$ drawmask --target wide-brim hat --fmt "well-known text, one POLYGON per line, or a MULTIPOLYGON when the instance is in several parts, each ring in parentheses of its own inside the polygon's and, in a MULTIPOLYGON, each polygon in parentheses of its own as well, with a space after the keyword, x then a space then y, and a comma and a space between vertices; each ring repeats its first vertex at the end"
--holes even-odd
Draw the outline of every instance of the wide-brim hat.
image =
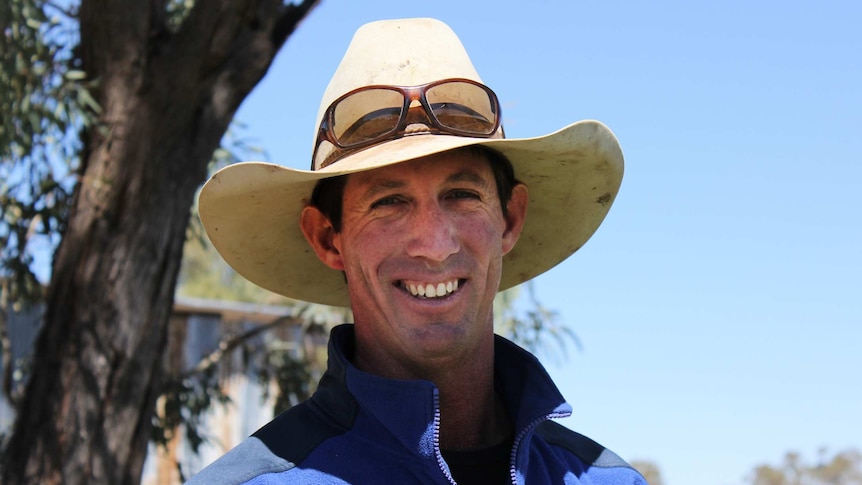
MULTIPOLYGON (((199 198, 199 214, 208 237, 227 263, 245 278, 266 289, 294 299, 337 306, 350 306, 344 275, 323 264, 306 241, 299 224, 301 210, 309 203, 313 189, 320 179, 369 170, 467 146, 481 145, 499 152, 511 162, 516 178, 527 185, 530 199, 526 221, 516 246, 504 257, 500 291, 520 284, 554 267, 584 245, 604 219, 617 194, 623 174, 623 155, 615 135, 601 122, 589 120, 576 122, 548 135, 522 139, 503 139, 502 130, 489 139, 441 134, 412 135, 370 146, 317 170, 299 170, 265 162, 244 162, 226 167, 214 174, 202 189, 199 198)), ((359 28, 323 96, 317 120, 319 124, 327 107, 340 96, 360 87, 372 85, 414 86, 448 78, 463 78, 482 82, 457 36, 447 25, 435 19, 409 19, 373 22, 359 28)))

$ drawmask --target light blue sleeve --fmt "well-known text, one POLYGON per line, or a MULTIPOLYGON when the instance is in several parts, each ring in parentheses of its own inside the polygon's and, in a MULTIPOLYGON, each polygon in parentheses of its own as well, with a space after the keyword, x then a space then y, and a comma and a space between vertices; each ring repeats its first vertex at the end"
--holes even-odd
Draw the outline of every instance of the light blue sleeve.
POLYGON ((277 473, 283 472, 294 468, 294 464, 272 453, 268 447, 255 437, 251 437, 246 439, 237 446, 192 477, 185 485, 242 485, 262 474, 277 473))

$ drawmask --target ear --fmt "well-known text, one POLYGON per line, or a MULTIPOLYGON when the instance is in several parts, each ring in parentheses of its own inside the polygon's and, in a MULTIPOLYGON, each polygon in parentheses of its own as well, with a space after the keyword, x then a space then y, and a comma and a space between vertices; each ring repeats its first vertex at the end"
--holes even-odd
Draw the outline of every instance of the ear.
POLYGON ((325 215, 316 207, 309 205, 303 209, 300 218, 300 223, 302 231, 306 239, 313 249, 320 260, 332 269, 342 271, 344 270, 344 264, 340 252, 336 246, 335 241, 338 235, 335 231, 331 223, 325 215))
POLYGON ((518 183, 513 188, 511 197, 507 205, 506 221, 506 229, 503 235, 503 255, 507 254, 515 245, 522 231, 527 212, 529 201, 529 196, 527 188, 523 183, 518 183))

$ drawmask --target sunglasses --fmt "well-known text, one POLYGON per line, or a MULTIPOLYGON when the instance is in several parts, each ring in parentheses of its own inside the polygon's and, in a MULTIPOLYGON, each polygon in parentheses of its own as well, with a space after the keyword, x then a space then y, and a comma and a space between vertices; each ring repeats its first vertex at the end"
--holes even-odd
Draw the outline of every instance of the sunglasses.
POLYGON ((447 134, 461 136, 487 138, 495 134, 501 125, 500 105, 496 94, 485 85, 468 79, 446 79, 416 86, 399 86, 377 85, 358 88, 336 99, 325 111, 319 128, 312 160, 312 169, 325 167, 356 151, 382 142, 396 139, 413 134, 447 134))

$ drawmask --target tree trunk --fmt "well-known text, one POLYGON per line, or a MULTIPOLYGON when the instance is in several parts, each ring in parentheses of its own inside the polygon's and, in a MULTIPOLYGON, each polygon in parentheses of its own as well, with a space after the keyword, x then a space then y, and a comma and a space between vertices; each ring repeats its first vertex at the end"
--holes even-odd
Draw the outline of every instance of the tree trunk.
POLYGON ((100 125, 83 133, 82 175, 76 191, 68 225, 55 258, 43 329, 36 344, 32 372, 5 457, 2 483, 11 484, 139 483, 151 428, 151 418, 159 388, 168 322, 191 204, 197 187, 204 181, 207 165, 238 106, 265 73, 279 48, 316 2, 308 0, 296 5, 270 0, 210 0, 197 2, 179 28, 172 32, 167 26, 164 0, 82 0, 80 15, 82 61, 88 77, 99 82, 93 94, 101 106, 100 125))

